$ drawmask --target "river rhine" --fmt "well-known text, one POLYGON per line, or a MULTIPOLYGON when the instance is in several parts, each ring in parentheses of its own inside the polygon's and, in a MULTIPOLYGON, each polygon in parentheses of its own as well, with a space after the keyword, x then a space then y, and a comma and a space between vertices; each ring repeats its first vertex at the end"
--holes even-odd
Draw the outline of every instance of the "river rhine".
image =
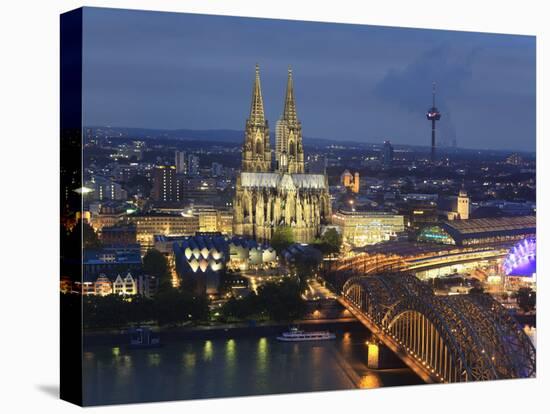
POLYGON ((407 368, 380 370, 369 370, 366 365, 367 359, 367 349, 365 342, 368 338, 367 331, 338 331, 336 340, 316 342, 286 343, 279 342, 272 336, 242 336, 229 339, 193 339, 170 342, 161 348, 135 350, 119 347, 98 345, 89 347, 84 352, 84 400, 87 405, 124 403, 285 393, 337 390, 418 384, 423 382, 407 368))

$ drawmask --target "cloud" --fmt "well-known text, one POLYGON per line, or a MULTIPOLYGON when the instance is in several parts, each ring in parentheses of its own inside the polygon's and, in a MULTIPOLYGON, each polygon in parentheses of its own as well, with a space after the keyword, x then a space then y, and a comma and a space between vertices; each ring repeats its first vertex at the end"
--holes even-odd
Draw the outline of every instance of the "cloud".
POLYGON ((466 83, 472 78, 472 63, 480 48, 471 49, 465 52, 454 49, 444 43, 427 51, 401 70, 389 70, 382 80, 375 85, 373 92, 377 98, 406 109, 412 112, 424 112, 430 104, 432 82, 436 82, 437 92, 437 105, 440 110, 446 110, 448 106, 448 101, 454 97, 461 95, 461 91, 466 83))

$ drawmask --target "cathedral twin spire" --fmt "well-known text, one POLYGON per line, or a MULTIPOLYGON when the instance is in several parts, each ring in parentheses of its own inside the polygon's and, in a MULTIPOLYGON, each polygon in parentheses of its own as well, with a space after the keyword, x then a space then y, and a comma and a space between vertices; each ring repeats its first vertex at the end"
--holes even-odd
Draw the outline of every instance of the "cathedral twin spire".
POLYGON ((298 122, 296 110, 296 106, 294 97, 294 93, 292 73, 292 70, 289 66, 288 72, 287 85, 285 101, 283 115, 283 119, 290 123, 296 124, 298 122))
POLYGON ((292 71, 289 67, 288 73, 286 94, 284 108, 282 118, 277 122, 276 137, 276 152, 277 170, 281 172, 298 173, 304 173, 304 158, 302 140, 301 124, 298 119, 297 116, 293 84, 292 71))
POLYGON ((265 117, 261 87, 260 78, 259 67, 260 66, 256 65, 256 71, 251 107, 250 113, 249 122, 255 125, 261 125, 265 124, 265 117))
POLYGON ((268 172, 271 168, 271 154, 268 123, 265 117, 261 87, 259 70, 259 66, 256 64, 256 74, 253 88, 251 108, 249 117, 246 122, 245 137, 242 154, 242 171, 247 172, 268 172))
MULTIPOLYGON (((243 150, 242 170, 246 172, 271 172, 271 159, 270 140, 268 124, 265 115, 260 81, 259 66, 256 64, 256 72, 253 90, 250 114, 246 124, 245 139, 243 150)), ((302 144, 301 125, 297 117, 292 75, 292 71, 289 67, 284 108, 281 119, 277 122, 276 137, 276 168, 278 172, 304 173, 303 148, 302 144)))

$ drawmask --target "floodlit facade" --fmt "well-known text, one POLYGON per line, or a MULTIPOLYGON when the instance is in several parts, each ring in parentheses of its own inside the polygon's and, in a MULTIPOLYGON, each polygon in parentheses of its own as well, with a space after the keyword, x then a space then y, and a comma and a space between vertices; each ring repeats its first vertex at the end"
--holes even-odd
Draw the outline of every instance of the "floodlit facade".
POLYGON ((135 295, 138 291, 137 286, 137 282, 129 272, 127 275, 123 277, 120 275, 118 275, 113 283, 113 293, 120 295, 135 295))
POLYGON ((200 221, 199 217, 192 214, 188 215, 165 213, 149 213, 129 216, 128 220, 136 225, 136 237, 137 241, 145 251, 154 246, 154 235, 167 235, 190 236, 195 234, 200 228, 200 221))
POLYGON ((101 296, 105 296, 113 293, 113 285, 110 279, 108 278, 103 274, 96 279, 96 280, 94 284, 95 294, 101 296))
POLYGON ((443 198, 438 201, 438 209, 441 215, 445 217, 448 220, 465 220, 469 219, 470 215, 470 199, 466 191, 462 188, 459 192, 458 196, 443 198))
POLYGON ((353 247, 361 247, 367 245, 374 244, 389 240, 405 230, 403 215, 396 215, 391 213, 381 212, 341 211, 333 214, 332 219, 332 223, 340 227, 342 231, 343 241, 353 247))
POLYGON ((173 239, 173 249, 177 274, 182 279, 191 279, 195 281, 198 293, 217 294, 220 282, 220 272, 226 269, 245 271, 251 269, 269 268, 277 266, 277 255, 274 249, 266 244, 261 244, 253 240, 240 237, 226 237, 220 234, 215 235, 209 234, 200 234, 193 237, 186 237, 178 239, 173 239))
POLYGON ((354 193, 358 193, 360 188, 360 176, 358 172, 356 172, 353 174, 348 170, 347 169, 341 174, 340 178, 341 184, 347 189, 353 192, 354 193))
POLYGON ((242 170, 237 178, 234 204, 233 234, 261 240, 270 240, 277 227, 287 226, 292 228, 295 240, 302 242, 310 242, 320 234, 321 224, 330 218, 330 202, 328 190, 328 181, 325 174, 305 174, 301 126, 297 117, 292 77, 292 73, 289 69, 286 95, 283 115, 277 127, 276 168, 272 169, 270 142, 268 124, 265 118, 260 82, 259 68, 256 66, 256 76, 253 91, 251 110, 247 121, 242 156, 242 170))

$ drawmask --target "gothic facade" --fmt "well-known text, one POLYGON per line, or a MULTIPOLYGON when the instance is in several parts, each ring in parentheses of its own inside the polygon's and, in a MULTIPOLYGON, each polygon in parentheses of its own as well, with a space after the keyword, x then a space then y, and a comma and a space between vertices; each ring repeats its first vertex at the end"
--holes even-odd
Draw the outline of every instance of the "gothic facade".
POLYGON ((234 205, 234 234, 250 237, 260 240, 270 240, 277 227, 286 226, 292 228, 295 240, 299 242, 310 242, 319 235, 321 225, 329 220, 331 215, 331 208, 326 175, 305 173, 301 123, 297 117, 292 74, 289 68, 285 102, 282 118, 277 122, 276 135, 275 160, 271 159, 270 139, 268 123, 265 117, 260 81, 259 69, 256 65, 256 75, 253 90, 250 114, 246 122, 245 137, 242 152, 242 170, 237 178, 234 205))

